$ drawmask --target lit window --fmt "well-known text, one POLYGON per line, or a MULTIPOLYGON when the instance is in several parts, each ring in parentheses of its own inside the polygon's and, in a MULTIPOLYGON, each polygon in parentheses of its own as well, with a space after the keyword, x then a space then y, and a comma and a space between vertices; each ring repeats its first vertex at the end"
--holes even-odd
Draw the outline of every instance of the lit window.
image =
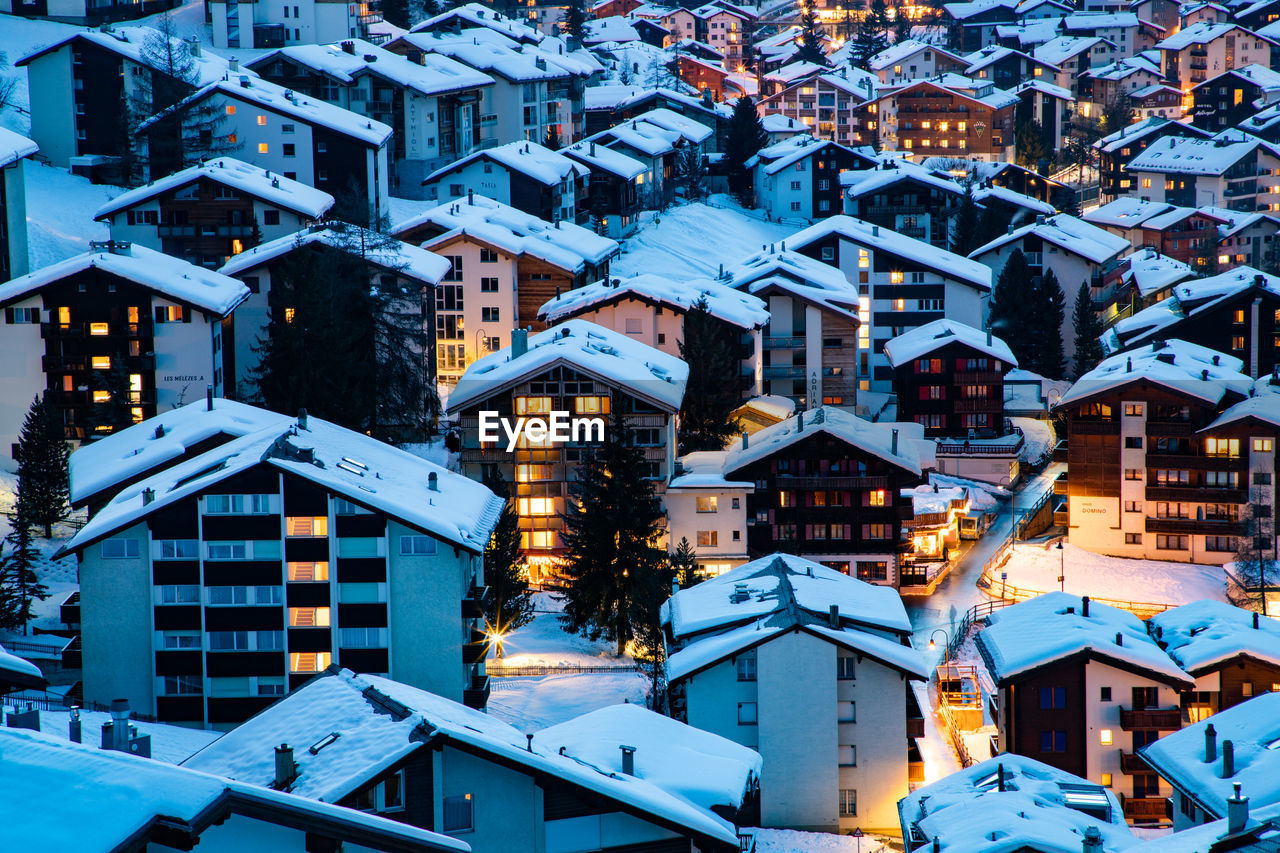
POLYGON ((717 497, 713 496, 707 497, 698 497, 696 500, 696 511, 700 513, 713 513, 717 511, 718 501, 717 497))
POLYGON ((265 115, 258 115, 256 119, 257 125, 261 126, 265 126, 267 123, 267 119, 265 115))
POLYGON ((313 537, 317 538, 327 536, 327 516, 317 517, 287 517, 286 522, 286 535, 290 537, 313 537))
POLYGON ((320 672, 326 669, 331 664, 331 654, 327 652, 317 653, 293 653, 289 655, 290 661, 290 671, 295 673, 320 672))
POLYGON ((92 392, 92 401, 95 403, 107 403, 111 398, 110 392, 105 390, 96 390, 92 392))
POLYGON ((109 334, 109 325, 104 322, 97 322, 93 323, 90 323, 90 335, 95 336, 104 336, 109 334))
POLYGON ((517 397, 515 401, 516 414, 522 415, 529 414, 546 414, 550 413, 552 406, 552 398, 548 396, 546 397, 517 397))
POLYGON ((893 302, 893 311, 901 311, 905 310, 905 299, 894 299, 893 302))
POLYGON ((293 323, 296 315, 296 309, 291 307, 286 307, 284 314, 286 323, 291 324, 293 323))
POLYGON ((328 627, 330 623, 330 607, 290 607, 289 612, 289 627, 328 627))
POLYGON ((310 582, 327 581, 329 577, 329 564, 325 562, 289 562, 287 566, 288 580, 292 582, 310 582))
POLYGON ((602 396, 587 396, 574 398, 575 413, 580 415, 597 414, 608 414, 610 410, 609 405, 609 398, 602 396))
POLYGON ((232 254, 241 254, 244 250, 244 246, 242 240, 238 239, 232 239, 232 254))
POLYGON ((886 501, 886 490, 874 490, 869 493, 869 506, 884 506, 886 501))
POLYGON ((1268 438, 1255 438, 1253 441, 1253 452, 1270 453, 1273 448, 1272 439, 1268 438))
POLYGON ((890 282, 896 284, 904 283, 904 274, 900 271, 890 271, 890 282))
POLYGON ((106 370, 111 368, 111 360, 109 356, 91 356, 91 367, 96 370, 106 370))
POLYGON ((265 154, 269 153, 269 147, 268 143, 263 142, 258 144, 258 154, 265 154))
POLYGON ((1100 743, 1104 746, 1109 746, 1113 744, 1113 731, 1110 729, 1102 729, 1100 732, 1100 743))
POLYGON ((1101 776, 1101 782, 1103 787, 1109 788, 1112 786, 1113 778, 1111 773, 1102 773, 1101 776))
POLYGON ((225 109, 227 115, 236 115, 236 105, 227 105, 225 109))
POLYGON ((533 498, 520 498, 518 503, 519 507, 519 514, 522 516, 549 516, 555 514, 554 498, 544 497, 535 497, 533 498))

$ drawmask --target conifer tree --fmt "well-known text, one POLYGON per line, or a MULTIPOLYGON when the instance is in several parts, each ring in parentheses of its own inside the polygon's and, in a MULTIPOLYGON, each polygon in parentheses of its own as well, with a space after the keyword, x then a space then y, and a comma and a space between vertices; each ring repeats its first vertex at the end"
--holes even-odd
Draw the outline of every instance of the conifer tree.
POLYGON ((979 211, 974 197, 972 183, 966 183, 960 206, 952 220, 949 246, 951 252, 966 257, 981 244, 979 229, 979 211))
POLYGON ((1037 362, 1034 319, 1032 315, 1034 308, 1034 296, 1031 275, 1021 249, 1015 249, 1008 259, 993 288, 989 303, 988 325, 992 332, 1006 341, 1021 365, 1029 367, 1037 362))
POLYGON ((686 537, 682 537, 675 550, 670 556, 670 566, 675 578, 682 589, 695 585, 700 581, 696 559, 696 555, 691 544, 686 537))
POLYGON ((1064 379, 1066 372, 1062 327, 1065 309, 1065 298, 1058 279, 1052 270, 1046 270, 1035 284, 1033 292, 1034 299, 1032 315, 1034 325, 1030 331, 1036 339, 1036 358, 1031 369, 1035 372, 1050 379, 1064 379))
POLYGON ((658 570, 645 574, 634 583, 633 592, 635 615, 633 645, 635 659, 640 669, 650 679, 649 702, 651 710, 666 713, 665 639, 661 624, 660 614, 663 603, 671 596, 674 573, 669 562, 664 560, 658 570))
POLYGON ((703 157, 694 146, 686 146, 679 151, 676 162, 676 176, 677 184, 684 192, 685 199, 689 201, 695 201, 702 198, 705 194, 705 187, 706 171, 703 164, 703 157))
POLYGON ((725 165, 730 189, 744 207, 752 203, 751 176, 746 164, 764 145, 768 137, 764 129, 755 104, 750 96, 744 96, 736 100, 727 134, 725 156, 725 165))
POLYGON ((710 314, 705 296, 695 303, 685 315, 679 349, 681 357, 689 366, 689 376, 681 412, 679 434, 679 450, 681 454, 697 451, 723 449, 727 441, 738 434, 740 427, 732 413, 742 400, 741 362, 736 328, 710 314))
POLYGON ((980 213, 975 245, 971 251, 977 250, 998 237, 1006 234, 1012 218, 1012 212, 1007 209, 993 204, 983 207, 980 213))
POLYGON ((12 529, 0 547, 0 630, 26 633, 27 624, 32 617, 32 604, 48 596, 48 590, 34 572, 40 556, 32 544, 29 523, 19 515, 15 519, 12 529))
POLYGON ((886 0, 871 0, 867 16, 869 17, 876 31, 885 37, 891 26, 886 0))
POLYGON ((410 19, 410 10, 408 0, 380 0, 379 7, 383 20, 392 25, 401 29, 409 30, 413 23, 410 19))
POLYGON ((1050 152, 1044 142, 1044 134, 1042 126, 1033 119, 1025 119, 1019 118, 1016 123, 1015 130, 1015 141, 1016 163, 1030 169, 1035 169, 1042 159, 1050 157, 1050 152))
POLYGON ((567 0, 565 11, 561 19, 561 33, 576 39, 581 43, 584 36, 585 24, 587 20, 587 13, 585 7, 584 0, 567 0))
POLYGON ((861 17, 849 55, 849 62, 853 67, 864 70, 870 70, 870 60, 887 47, 888 43, 884 27, 880 24, 884 22, 884 7, 881 1, 881 15, 877 14, 874 7, 861 17))
POLYGON ((909 40, 911 36, 911 32, 912 24, 906 12, 905 7, 899 4, 895 7, 894 26, 895 44, 909 40))
POLYGON ((554 127, 549 127, 544 137, 542 144, 544 147, 552 151, 558 151, 561 147, 561 142, 559 134, 554 127))
POLYGON ((68 468, 69 448, 62 425, 54 408, 45 396, 36 397, 28 411, 19 435, 15 455, 18 480, 14 516, 25 524, 42 526, 45 538, 52 536, 52 525, 65 519, 68 513, 68 468))
POLYGON ((1103 352, 1099 338, 1104 331, 1100 320, 1093 308, 1088 282, 1082 282, 1075 301, 1073 312, 1073 325, 1075 333, 1074 374, 1077 379, 1093 368, 1102 360, 1103 352))
POLYGON ((796 57, 798 61, 803 61, 825 66, 828 62, 823 47, 823 30, 817 14, 815 0, 804 0, 799 24, 800 32, 796 39, 798 50, 796 57))
MULTIPOLYGON (((484 579, 488 590, 484 600, 484 614, 489 633, 502 636, 527 624, 533 620, 534 603, 524 563, 517 517, 506 481, 498 467, 494 465, 484 476, 484 484, 505 502, 498 521, 484 555, 484 579)), ((496 653, 501 657, 501 644, 496 653)))
POLYGON ((605 440, 577 467, 577 479, 570 483, 562 536, 566 550, 568 586, 562 595, 565 609, 561 618, 565 629, 591 638, 615 641, 619 657, 643 628, 651 603, 647 596, 660 594, 663 580, 670 585, 667 555, 656 545, 664 525, 664 514, 651 482, 644 477, 646 466, 643 453, 636 447, 623 415, 616 411, 605 429, 605 440))

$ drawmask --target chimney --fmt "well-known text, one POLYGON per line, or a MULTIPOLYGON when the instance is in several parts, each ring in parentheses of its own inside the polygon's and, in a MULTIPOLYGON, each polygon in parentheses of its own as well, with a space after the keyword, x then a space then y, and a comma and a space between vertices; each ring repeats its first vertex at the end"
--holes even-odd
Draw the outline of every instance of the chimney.
POLYGON ((239 66, 238 59, 233 57, 228 60, 228 67, 229 71, 233 72, 237 72, 239 70, 239 66))
POLYGON ((341 48, 343 52, 354 56, 354 42, 349 40, 341 41, 341 48))
POLYGON ((1252 627, 1255 631, 1259 629, 1259 618, 1260 614, 1255 611, 1252 615, 1252 627))
POLYGON ((130 711, 128 699, 113 699, 110 706, 111 720, 109 724, 103 724, 101 731, 101 745, 103 749, 128 752, 129 748, 130 733, 129 728, 130 711))
POLYGON ((705 106, 710 107, 713 105, 713 96, 712 91, 709 87, 705 87, 702 91, 702 101, 705 106))
POLYGON ((1223 761, 1222 774, 1222 778, 1228 779, 1234 776, 1234 743, 1230 740, 1224 740, 1222 744, 1222 757, 1223 761))
POLYGON ((511 335, 510 359, 515 359, 524 356, 528 350, 528 331, 525 329, 513 329, 511 335))
POLYGON ((474 203, 474 193, 473 189, 468 188, 468 205, 473 207, 474 203))
POLYGON ((186 40, 189 46, 190 55, 199 58, 201 55, 201 45, 198 37, 193 36, 186 40))
POLYGON ((797 433, 803 432, 804 426, 804 414, 803 410, 798 412, 798 420, 797 433))
POLYGON ((1217 757, 1216 729, 1210 721, 1205 729, 1205 746, 1204 763, 1210 763, 1216 761, 1217 757))
POLYGON ((828 621, 829 625, 832 629, 840 629, 841 623, 839 608, 838 604, 831 604, 829 607, 828 621))
POLYGON ((159 424, 155 429, 154 438, 159 439, 165 437, 165 430, 163 424, 159 424))
POLYGON ((532 753, 532 742, 534 738, 534 735, 530 733, 526 733, 527 743, 527 751, 532 753))
POLYGON ((872 237, 879 237, 879 225, 872 225, 872 237))
POLYGON ((439 491, 438 482, 438 476, 436 472, 429 472, 428 477, 428 491, 437 492, 439 491))
POLYGON ((1234 795, 1227 799, 1228 809, 1228 820, 1227 835, 1232 836, 1244 831, 1249 820, 1249 798, 1242 796, 1240 783, 1234 783, 1234 795))
POLYGON ((620 745, 622 756, 622 773, 629 776, 634 776, 634 757, 636 750, 635 746, 620 745))
POLYGON ((896 455, 898 452, 898 446, 899 430, 895 428, 891 430, 891 453, 896 455))
POLYGON ((1082 604, 1081 615, 1087 618, 1089 615, 1090 598, 1087 595, 1082 598, 1082 604))
POLYGON ((155 500, 155 490, 149 487, 145 487, 142 492, 142 501, 144 506, 148 505, 155 500))
POLYGON ((1103 853, 1103 841, 1098 827, 1091 826, 1086 829, 1083 839, 1082 847, 1083 853, 1103 853))
POLYGON ((207 411, 212 411, 214 408, 214 392, 213 385, 206 385, 206 395, 207 411))
POLYGON ((1123 646, 1123 636, 1122 632, 1117 632, 1115 636, 1115 641, 1117 646, 1123 646))
POLYGON ((75 743, 82 743, 82 731, 80 715, 80 710, 78 706, 73 706, 70 711, 69 730, 69 741, 75 743))
POLYGON ((1006 791, 1005 769, 1002 762, 997 765, 997 791, 1002 792, 1006 791))
POLYGON ((989 327, 986 331, 986 343, 988 347, 992 346, 993 342, 993 335, 992 331, 989 327))
POLYGON ((741 434, 742 446, 742 450, 747 450, 749 446, 749 440, 748 433, 744 431, 741 434))
POLYGON ((298 412, 297 421, 298 427, 304 430, 308 429, 308 414, 306 408, 300 408, 298 412))
POLYGON ((294 751, 285 742, 274 749, 275 763, 275 775, 271 787, 277 790, 285 790, 297 777, 297 766, 293 759, 294 751))

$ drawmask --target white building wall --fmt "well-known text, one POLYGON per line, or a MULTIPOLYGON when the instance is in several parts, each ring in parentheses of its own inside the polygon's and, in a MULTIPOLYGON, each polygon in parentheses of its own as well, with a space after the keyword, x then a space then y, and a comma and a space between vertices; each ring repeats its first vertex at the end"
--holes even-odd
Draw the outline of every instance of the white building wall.
MULTIPOLYGON (((35 59, 27 67, 31 112, 31 127, 30 138, 39 145, 41 154, 49 159, 52 165, 68 168, 72 157, 76 156, 77 150, 73 80, 70 44, 35 59)), ((50 14, 55 14, 51 3, 50 14)))
POLYGON ((760 725, 739 725, 738 720, 738 703, 758 702, 759 682, 738 681, 734 659, 730 658, 684 680, 686 701, 687 724, 759 751, 760 725))
POLYGON ((704 570, 718 574, 747 562, 746 537, 746 496, 750 489, 692 489, 679 488, 667 490, 664 497, 668 522, 668 549, 674 552, 682 538, 687 538, 704 570), (717 508, 712 512, 699 512, 697 508, 699 498, 715 498, 717 508), (714 534, 716 544, 712 546, 699 544, 699 532, 714 534))
MULTIPOLYGON (((1165 709, 1179 707, 1179 694, 1175 689, 1142 676, 1091 660, 1085 668, 1085 716, 1086 778, 1097 784, 1104 784, 1104 775, 1109 774, 1113 790, 1128 797, 1133 796, 1133 777, 1121 773, 1120 754, 1134 752, 1133 733, 1122 729, 1120 725, 1120 708, 1132 709, 1131 688, 1157 686, 1157 707, 1165 709), (1101 702, 1101 690, 1104 686, 1111 689, 1111 702, 1101 702), (1110 734, 1111 744, 1105 744, 1101 741, 1106 733, 1110 734)), ((1160 778, 1159 796, 1168 796, 1170 789, 1167 782, 1160 778)))
POLYGON ((531 775, 519 772, 483 758, 447 746, 439 754, 437 783, 434 788, 434 831, 443 832, 444 797, 471 796, 475 831, 455 834, 459 839, 467 842, 475 850, 509 851, 513 853, 543 853, 545 846, 543 823, 542 792, 531 775))
MULTIPOLYGON (((437 179, 435 196, 441 201, 457 198, 465 198, 469 190, 504 204, 511 205, 511 185, 510 174, 499 165, 480 160, 476 160, 462 168, 437 179)), ((429 188, 428 195, 432 195, 429 188)))
POLYGON ((144 522, 118 532, 111 540, 132 539, 138 542, 138 558, 102 559, 102 542, 86 548, 78 558, 81 598, 81 633, 83 649, 83 688, 85 701, 107 704, 118 698, 128 699, 132 708, 145 713, 155 713, 156 686, 154 676, 153 588, 150 560, 151 552, 149 530, 144 522))
POLYGON ((801 218, 809 220, 814 219, 813 202, 813 174, 806 159, 799 164, 805 168, 799 169, 794 165, 771 175, 765 173, 763 168, 756 168, 757 203, 772 216, 780 218, 801 218))
POLYGON ((27 215, 25 185, 29 160, 21 158, 3 169, 3 174, 6 214, 5 232, 7 236, 11 278, 16 278, 29 272, 27 215))
MULTIPOLYGON (((12 457, 12 446, 16 441, 29 408, 36 397, 47 388, 42 361, 45 349, 39 323, 6 323, 4 312, 0 312, 0 465, 7 470, 16 470, 12 457)), ((41 309, 42 301, 38 295, 14 303, 11 307, 41 309)), ((41 310, 41 319, 47 319, 47 313, 41 310)))
MULTIPOLYGON (((220 335, 220 320, 200 311, 193 311, 191 322, 154 323, 156 410, 162 412, 197 400, 204 396, 208 385, 214 385, 214 393, 220 395, 222 390, 214 371, 221 365, 221 358, 214 358, 214 337, 220 335)), ((175 304, 154 297, 151 307, 175 304)))
POLYGON ((616 303, 602 306, 594 310, 577 315, 579 319, 583 319, 606 327, 668 354, 679 357, 679 345, 682 340, 684 315, 665 308, 656 309, 654 305, 635 299, 628 298, 616 303))
MULTIPOLYGON (((856 767, 841 766, 838 770, 840 788, 857 790, 857 815, 840 818, 840 832, 844 833, 857 827, 890 831, 899 826, 897 802, 908 793, 908 782, 905 690, 909 689, 901 673, 865 658, 855 664, 856 678, 852 681, 836 681, 838 700, 856 702, 856 723, 837 723, 839 745, 856 747, 856 767)), ((841 655, 851 654, 840 650, 841 655)))

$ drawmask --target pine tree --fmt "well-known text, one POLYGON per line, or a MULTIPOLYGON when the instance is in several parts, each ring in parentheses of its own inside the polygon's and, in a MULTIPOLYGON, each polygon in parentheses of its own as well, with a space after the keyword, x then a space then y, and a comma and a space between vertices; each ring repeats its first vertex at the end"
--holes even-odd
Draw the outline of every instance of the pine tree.
POLYGON ((1065 306, 1065 298, 1058 279, 1052 270, 1047 270, 1034 285, 1033 293, 1034 303, 1032 315, 1034 324, 1030 331, 1037 341, 1036 360, 1030 369, 1049 379, 1065 379, 1066 369, 1062 334, 1065 306))
POLYGON ((43 527, 45 539, 52 536, 52 525, 65 519, 68 513, 68 469, 69 447, 56 411, 45 396, 36 397, 28 411, 19 435, 15 455, 18 480, 14 515, 25 523, 43 527))
MULTIPOLYGON (((501 637, 525 625, 532 621, 534 608, 533 594, 529 586, 521 545, 517 514, 514 509, 508 485, 496 465, 484 476, 484 484, 497 495, 506 501, 484 556, 484 577, 488 591, 484 600, 484 612, 488 633, 501 637)), ((497 656, 502 657, 502 646, 498 644, 497 656)))
POLYGON ((47 588, 39 579, 35 571, 40 556, 32 543, 29 523, 18 515, 11 531, 4 541, 8 548, 7 554, 0 545, 0 631, 27 632, 27 624, 33 616, 32 605, 37 601, 47 597, 49 593, 47 588))
POLYGON ((949 244, 951 252, 966 257, 982 244, 979 231, 979 212, 973 191, 972 183, 966 183, 960 206, 952 220, 949 244))
POLYGON ((1280 274, 1280 240, 1273 238, 1268 247, 1261 262, 1260 268, 1264 273, 1275 276, 1280 274))
POLYGON ((1132 99, 1128 91, 1121 88, 1105 106, 1101 120, 1101 133, 1108 135, 1117 132, 1133 123, 1135 116, 1135 112, 1132 99))
POLYGON ((1034 295, 1030 272, 1021 249, 1015 249, 998 277, 989 300, 988 326, 995 334, 1006 341, 1021 365, 1028 366, 1036 363, 1038 359, 1034 317, 1034 295))
POLYGON ((383 20, 392 25, 401 29, 409 30, 412 24, 408 0, 380 0, 379 7, 383 20))
POLYGON ((1103 332, 1102 324, 1092 306, 1092 300, 1088 283, 1082 282, 1076 298, 1073 313, 1073 325, 1075 333, 1074 374, 1077 379, 1093 368, 1102 360, 1103 352, 1099 338, 1103 332))
POLYGON ((544 137, 542 144, 544 147, 552 151, 556 151, 560 149, 561 145, 561 140, 558 131, 553 127, 549 127, 544 137))
POLYGON ((712 315, 704 296, 696 302, 685 315, 679 349, 681 357, 689 366, 689 375, 680 417, 679 450, 681 454, 698 451, 723 449, 727 442, 739 433, 741 427, 731 413, 742 401, 741 361, 736 328, 712 315))
POLYGON ((1042 126, 1034 120, 1020 120, 1016 123, 1015 137, 1016 162, 1027 168, 1036 169, 1041 160, 1050 157, 1050 152, 1044 142, 1044 134, 1042 126))
POLYGON ((798 50, 796 56, 797 60, 824 66, 828 64, 823 47, 823 29, 817 14, 815 0, 804 0, 799 25, 800 31, 796 39, 798 50))
POLYGON ((675 550, 670 557, 670 565, 674 576, 682 589, 696 585, 700 580, 696 559, 696 555, 691 544, 686 537, 682 537, 675 550))
POLYGON ((726 146, 724 161, 730 189, 744 207, 752 204, 751 176, 746 164, 764 145, 768 138, 762 124, 755 104, 750 96, 743 96, 736 101, 727 133, 726 146))
POLYGON ((894 27, 895 43, 900 43, 910 39, 912 25, 904 7, 900 5, 895 6, 894 27))
POLYGON ((984 246, 993 240, 1007 233, 1012 220, 1013 212, 1007 208, 1003 208, 994 204, 983 207, 980 213, 976 237, 976 244, 972 251, 984 246))
POLYGON ((685 200, 694 201, 701 199, 705 194, 705 186, 706 172, 701 154, 696 147, 686 146, 679 151, 676 163, 676 176, 677 184, 684 192, 685 200))
POLYGON ((561 30, 563 34, 575 39, 580 43, 582 42, 587 16, 584 0, 567 0, 565 11, 561 19, 561 30))
POLYGON ((649 701, 650 708, 661 713, 666 713, 665 639, 660 616, 662 604, 670 597, 674 575, 671 565, 665 558, 656 571, 649 572, 634 582, 632 592, 635 613, 632 645, 636 662, 639 668, 650 680, 649 701))
POLYGON ((564 603, 562 623, 566 629, 593 639, 606 639, 616 643, 618 656, 624 654, 627 645, 643 629, 649 603, 645 595, 661 586, 661 581, 669 569, 665 553, 656 545, 664 525, 664 514, 651 482, 643 477, 646 467, 643 453, 636 446, 622 414, 615 412, 606 429, 604 442, 577 467, 577 479, 570 483, 562 537, 566 551, 568 585, 562 596, 564 603))
POLYGON ((891 25, 886 0, 871 0, 868 12, 868 16, 877 32, 884 36, 889 30, 891 25))
MULTIPOLYGON (((849 62, 853 67, 864 70, 870 70, 870 60, 889 46, 884 29, 878 22, 878 17, 873 4, 873 8, 863 15, 859 23, 849 55, 849 62)), ((883 11, 883 1, 880 7, 883 11)))
POLYGON ((1055 188, 1052 197, 1052 202, 1054 207, 1061 213, 1078 217, 1080 212, 1077 192, 1073 189, 1066 186, 1055 188))

